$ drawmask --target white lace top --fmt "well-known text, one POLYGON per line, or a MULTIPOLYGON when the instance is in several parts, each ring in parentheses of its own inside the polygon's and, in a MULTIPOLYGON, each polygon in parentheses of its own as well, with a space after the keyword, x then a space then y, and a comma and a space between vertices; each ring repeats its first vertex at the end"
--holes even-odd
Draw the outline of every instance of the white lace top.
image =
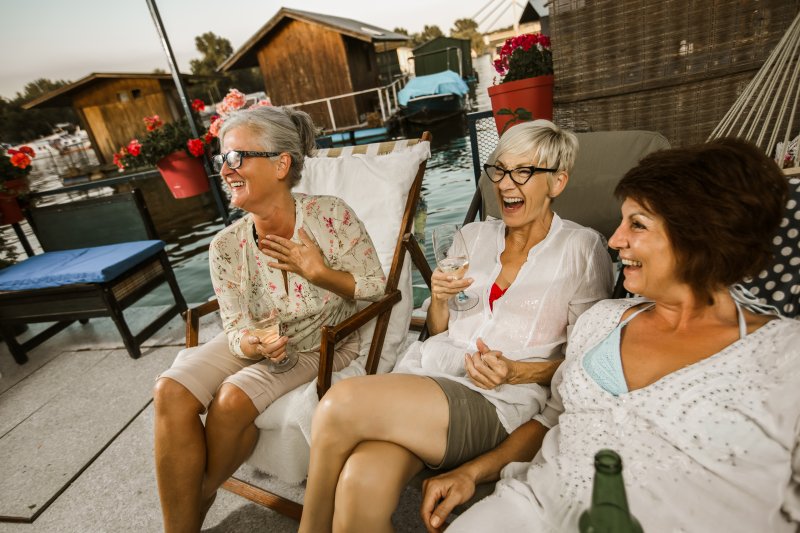
POLYGON ((535 418, 552 429, 547 433, 541 450, 532 463, 513 463, 504 470, 497 492, 523 498, 542 516, 542 531, 577 531, 578 517, 590 504, 593 478, 593 455, 602 448, 611 448, 621 455, 629 507, 646 531, 690 532, 729 531, 796 532, 800 514, 800 322, 789 319, 775 319, 710 357, 668 375, 646 387, 615 396, 604 390, 588 375, 581 361, 588 350, 614 330, 625 310, 644 301, 638 298, 603 301, 581 316, 570 339, 566 360, 553 378, 553 395, 543 413, 535 418))
POLYGON ((555 215, 547 236, 529 251, 527 259, 514 281, 502 297, 494 301, 494 311, 488 305, 490 290, 501 270, 500 255, 505 247, 505 224, 500 220, 472 223, 462 229, 469 253, 470 265, 467 275, 475 280, 469 290, 480 296, 480 303, 470 311, 451 311, 448 330, 430 338, 423 343, 417 342, 411 345, 394 371, 432 376, 447 377, 483 394, 496 408, 501 422, 509 433, 543 409, 548 396, 548 388, 533 384, 513 385, 505 384, 491 390, 482 389, 474 385, 465 374, 464 353, 476 351, 476 339, 481 337, 491 349, 499 350, 508 358, 521 361, 539 361, 560 357, 570 329, 580 315, 596 302, 611 295, 613 279, 611 261, 603 238, 599 233, 555 215))

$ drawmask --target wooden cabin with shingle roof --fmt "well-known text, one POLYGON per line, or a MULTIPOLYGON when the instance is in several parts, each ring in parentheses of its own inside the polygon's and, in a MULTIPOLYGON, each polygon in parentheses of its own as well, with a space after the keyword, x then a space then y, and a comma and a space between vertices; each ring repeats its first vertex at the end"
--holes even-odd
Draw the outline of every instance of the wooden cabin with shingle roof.
MULTIPOLYGON (((266 90, 275 105, 295 104, 374 88, 381 85, 377 55, 408 41, 409 37, 351 19, 291 9, 283 7, 239 49, 218 68, 221 72, 257 66, 261 69, 266 90)), ((365 120, 366 114, 378 109, 378 96, 373 93, 331 101, 336 124, 362 124, 365 120)), ((312 116, 317 125, 329 130, 332 126, 326 102, 301 107, 312 116)))
POLYGON ((111 164, 116 151, 144 131, 143 117, 157 115, 166 123, 179 119, 183 116, 177 90, 170 74, 146 73, 92 73, 82 79, 49 92, 25 104, 22 108, 29 109, 36 107, 73 107, 87 132, 93 148, 101 164, 111 164))

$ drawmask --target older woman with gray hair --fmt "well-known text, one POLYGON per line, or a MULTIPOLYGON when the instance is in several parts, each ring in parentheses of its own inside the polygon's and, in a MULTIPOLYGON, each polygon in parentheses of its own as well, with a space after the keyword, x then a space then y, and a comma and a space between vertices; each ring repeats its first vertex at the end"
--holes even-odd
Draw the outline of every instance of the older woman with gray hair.
MULTIPOLYGON (((377 300, 385 290, 385 278, 371 240, 359 218, 340 198, 291 193, 292 186, 300 179, 305 157, 314 150, 314 126, 308 114, 286 108, 261 107, 238 112, 227 119, 220 131, 222 154, 215 157, 215 166, 230 189, 232 204, 248 214, 217 234, 210 245, 209 258, 212 281, 219 302, 224 332, 203 346, 182 351, 170 368, 159 376, 154 391, 155 421, 155 459, 165 531, 198 531, 220 485, 250 456, 259 435, 254 421, 276 398, 313 379, 318 372, 321 325, 340 323, 356 311, 356 300, 377 300), (257 322, 275 316, 281 323, 280 333, 266 336, 257 330, 257 322), (286 364, 289 340, 297 360, 286 364), (205 426, 199 416, 207 412, 205 426)), ((358 356, 359 339, 356 333, 338 346, 334 358, 334 370, 340 370, 358 356)))
POLYGON ((437 269, 432 276, 432 299, 426 320, 433 337, 412 345, 392 374, 360 377, 337 382, 321 401, 313 418, 309 476, 300 531, 317 533, 331 530, 384 532, 392 530, 390 518, 405 484, 424 467, 449 470, 495 447, 515 429, 539 413, 548 398, 547 384, 560 363, 569 328, 586 309, 612 292, 612 267, 604 240, 598 232, 560 218, 550 207, 566 186, 578 147, 576 136, 547 121, 539 120, 514 126, 506 132, 484 168, 502 211, 502 219, 468 224, 462 230, 470 260, 468 278, 458 279, 437 269), (481 299, 473 309, 451 312, 446 301, 469 286, 481 299))

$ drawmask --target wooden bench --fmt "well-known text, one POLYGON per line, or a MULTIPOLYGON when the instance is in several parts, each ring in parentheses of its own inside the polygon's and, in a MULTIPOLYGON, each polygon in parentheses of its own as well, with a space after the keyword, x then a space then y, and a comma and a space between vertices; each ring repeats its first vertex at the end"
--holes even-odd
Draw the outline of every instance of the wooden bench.
MULTIPOLYGON (((165 251, 163 241, 159 241, 140 191, 136 190, 126 193, 30 209, 30 222, 44 253, 0 271, 0 282, 5 281, 0 292, 0 332, 16 362, 22 364, 28 360, 27 352, 79 319, 83 324, 91 318, 106 316, 111 318, 122 336, 124 345, 132 358, 139 358, 141 344, 174 317, 184 312, 187 308, 165 251), (157 316, 137 334, 133 336, 122 311, 166 281, 176 302, 157 316), (102 256, 107 252, 115 253, 112 265, 95 274, 97 281, 59 283, 59 277, 69 270, 66 263, 62 272, 52 266, 75 257, 79 265, 82 257, 102 256), (15 324, 57 322, 21 344, 13 333, 15 324), (49 273, 39 285, 52 285, 35 287, 38 275, 41 279, 41 265, 50 263, 49 273)), ((72 268, 81 274, 80 266, 72 268)))

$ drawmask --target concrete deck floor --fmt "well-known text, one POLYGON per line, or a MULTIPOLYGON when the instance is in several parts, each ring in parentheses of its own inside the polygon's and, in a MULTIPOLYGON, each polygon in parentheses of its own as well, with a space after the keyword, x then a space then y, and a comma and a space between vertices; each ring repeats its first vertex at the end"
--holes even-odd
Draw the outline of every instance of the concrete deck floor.
MULTIPOLYGON (((153 415, 151 389, 155 377, 170 365, 183 342, 183 323, 177 318, 146 342, 141 359, 130 359, 109 319, 94 319, 86 325, 74 324, 29 353, 30 362, 16 366, 4 343, 0 345, 0 518, 0 533, 55 532, 95 533, 116 532, 157 532, 162 530, 153 461, 153 415), (7 523, 7 518, 33 519, 32 523, 7 523)), ((205 522, 203 531, 220 533, 253 532, 294 532, 298 523, 222 489, 205 522)), ((399 532, 425 531, 418 516, 419 493, 408 488, 392 521, 399 532)), ((244 466, 237 475, 260 483, 291 497, 300 498, 301 488, 286 485, 244 466)), ((133 308, 126 314, 135 333, 143 318, 155 312, 153 308, 133 308)), ((217 330, 213 323, 201 330, 201 341, 211 337, 217 330)), ((28 336, 43 326, 33 326, 28 336)))

